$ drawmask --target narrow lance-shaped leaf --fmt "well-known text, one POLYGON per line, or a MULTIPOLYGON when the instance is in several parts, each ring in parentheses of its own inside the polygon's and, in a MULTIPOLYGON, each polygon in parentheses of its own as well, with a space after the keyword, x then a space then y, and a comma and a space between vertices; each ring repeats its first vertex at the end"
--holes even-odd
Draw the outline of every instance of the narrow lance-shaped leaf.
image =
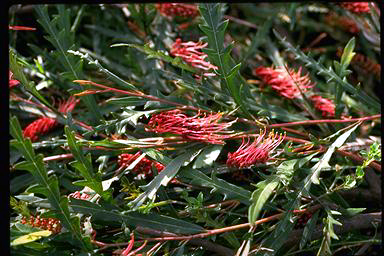
POLYGON ((142 205, 147 198, 148 198, 153 200, 155 196, 157 191, 161 185, 166 186, 171 179, 174 178, 177 173, 182 166, 186 166, 188 164, 201 152, 201 148, 190 149, 190 150, 184 154, 177 157, 170 162, 163 171, 162 171, 148 184, 141 187, 146 191, 133 201, 133 204, 135 209, 142 205))
POLYGON ((104 221, 110 221, 119 223, 123 222, 131 226, 135 227, 140 226, 154 229, 162 231, 165 231, 182 234, 191 234, 201 232, 205 230, 202 227, 188 222, 170 217, 156 214, 152 213, 148 214, 143 214, 135 212, 122 213, 116 210, 105 209, 105 208, 97 204, 83 200, 71 199, 70 205, 73 211, 86 214, 91 214, 93 219, 96 219, 104 221))
POLYGON ((262 208, 275 189, 279 184, 279 180, 275 178, 271 178, 271 179, 260 182, 262 184, 258 184, 258 189, 255 190, 252 194, 252 195, 251 199, 252 203, 249 207, 248 214, 248 219, 251 224, 255 222, 258 218, 262 208))

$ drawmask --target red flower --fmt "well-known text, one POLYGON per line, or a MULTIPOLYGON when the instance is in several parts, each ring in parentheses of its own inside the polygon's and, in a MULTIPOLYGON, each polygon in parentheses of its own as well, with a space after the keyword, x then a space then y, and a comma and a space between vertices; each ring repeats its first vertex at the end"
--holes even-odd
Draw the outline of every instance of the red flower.
POLYGON ((325 117, 334 117, 335 113, 335 106, 332 100, 325 98, 322 97, 317 95, 314 95, 310 97, 311 100, 314 104, 315 108, 321 111, 322 111, 322 116, 325 117))
MULTIPOLYGON (((208 55, 200 51, 200 50, 208 45, 208 43, 198 42, 193 42, 191 41, 183 43, 180 38, 177 38, 174 44, 172 44, 170 53, 171 55, 181 57, 184 61, 188 63, 192 66, 206 71, 212 69, 217 71, 218 67, 209 63, 209 62, 205 60, 208 56, 208 55)), ((209 76, 216 75, 213 73, 206 73, 203 75, 209 76)))
POLYGON ((342 2, 344 3, 340 3, 340 4, 343 8, 355 13, 365 13, 370 12, 370 10, 369 3, 367 2, 342 2))
POLYGON ((335 26, 339 27, 348 32, 352 34, 355 34, 359 32, 359 29, 355 21, 351 19, 348 17, 343 16, 339 16, 335 13, 332 12, 325 17, 325 22, 333 26, 335 26))
POLYGON ((152 115, 148 125, 147 131, 152 131, 158 133, 163 133, 168 132, 181 135, 185 139, 200 141, 215 144, 223 144, 223 139, 230 137, 224 134, 229 132, 225 130, 230 127, 235 121, 224 123, 217 123, 223 115, 220 113, 207 115, 206 113, 202 114, 200 113, 190 118, 179 110, 172 110, 152 115))
MULTIPOLYGON (((41 117, 30 124, 24 129, 23 133, 24 137, 29 138, 30 138, 32 142, 34 142, 38 140, 40 135, 46 134, 56 126, 58 125, 58 123, 55 119, 47 117, 41 117)), ((66 113, 73 110, 75 106, 78 102, 80 100, 73 98, 75 97, 70 97, 68 101, 63 103, 62 101, 59 105, 59 111, 63 113, 66 113)))
POLYGON ((18 85, 20 82, 18 80, 14 80, 13 78, 13 74, 9 69, 9 88, 13 88, 13 87, 18 85))
MULTIPOLYGON (((140 160, 140 162, 136 164, 132 171, 137 174, 143 174, 146 176, 151 176, 152 174, 152 164, 154 164, 155 168, 160 172, 166 167, 162 164, 158 162, 150 160, 145 157, 140 160)), ((119 167, 127 167, 135 161, 141 154, 141 152, 137 152, 136 154, 120 154, 118 157, 118 163, 119 167)))
POLYGON ((269 68, 271 67, 259 67, 254 70, 254 74, 262 78, 265 83, 269 85, 281 95, 289 99, 300 98, 301 96, 300 89, 303 93, 307 91, 307 88, 311 88, 315 84, 311 82, 308 75, 301 76, 301 66, 297 72, 291 69, 288 69, 288 73, 284 67, 269 68))
POLYGON ((264 130, 253 143, 250 143, 249 137, 247 142, 245 143, 244 138, 241 145, 236 152, 228 153, 227 162, 226 161, 227 166, 231 167, 242 168, 247 168, 260 163, 265 163, 269 160, 269 155, 275 148, 281 144, 285 137, 285 134, 283 135, 276 133, 275 135, 274 131, 270 132, 267 138, 264 139, 267 130, 264 130))
POLYGON ((68 197, 76 198, 77 199, 86 200, 90 198, 91 196, 89 194, 78 191, 75 191, 75 192, 68 195, 68 197))
POLYGON ((9 30, 36 30, 36 28, 29 27, 19 26, 9 26, 9 30))
POLYGON ((193 18, 197 16, 199 13, 196 5, 194 4, 173 3, 159 3, 155 5, 159 12, 163 15, 169 17, 173 17, 177 16, 186 18, 187 17, 193 18))

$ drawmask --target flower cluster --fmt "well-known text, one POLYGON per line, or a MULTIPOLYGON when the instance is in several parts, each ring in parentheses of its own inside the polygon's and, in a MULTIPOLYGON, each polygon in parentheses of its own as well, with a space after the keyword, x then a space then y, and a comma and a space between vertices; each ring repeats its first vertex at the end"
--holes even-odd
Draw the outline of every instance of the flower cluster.
POLYGON ((339 27, 348 32, 352 34, 355 34, 359 32, 359 30, 358 26, 355 21, 348 17, 342 16, 340 16, 333 12, 332 12, 326 16, 324 21, 333 26, 335 26, 339 27))
POLYGON ((322 97, 317 95, 314 95, 310 97, 310 100, 314 103, 314 107, 322 112, 322 116, 325 117, 334 117, 335 113, 335 105, 332 100, 325 98, 322 97))
POLYGON ((370 12, 370 10, 369 3, 367 2, 342 2, 344 3, 340 3, 341 7, 355 13, 365 13, 370 12))
POLYGON ((284 135, 276 133, 276 135, 273 130, 269 133, 267 138, 265 138, 266 130, 261 131, 257 139, 256 139, 251 144, 249 137, 247 142, 243 139, 241 146, 236 151, 232 153, 228 153, 226 165, 229 167, 244 168, 250 167, 256 164, 265 163, 268 161, 270 153, 277 147, 280 145, 285 138, 285 133, 284 135))
MULTIPOLYGON (((132 171, 137 174, 143 174, 146 176, 151 176, 152 174, 152 165, 153 163, 158 172, 161 172, 165 167, 164 165, 156 161, 154 161, 150 160, 145 157, 140 160, 140 162, 136 164, 132 171)), ((120 154, 118 157, 118 163, 119 167, 127 167, 135 161, 141 154, 141 152, 140 151, 135 154, 120 154)))
MULTIPOLYGON (((58 125, 58 124, 57 120, 52 118, 46 117, 41 117, 30 124, 24 129, 23 133, 24 137, 29 138, 30 138, 33 143, 39 139, 39 135, 43 135, 48 133, 50 131, 56 126, 58 125)), ((73 110, 79 100, 74 98, 75 97, 70 97, 67 102, 61 102, 59 105, 59 111, 62 113, 66 113, 73 110)))
POLYGON ((291 99, 298 98, 302 97, 300 92, 306 92, 307 88, 311 88, 315 85, 310 81, 308 74, 301 77, 301 66, 297 72, 291 69, 286 70, 284 67, 278 67, 274 68, 262 66, 254 69, 254 74, 262 78, 263 82, 269 85, 282 96, 291 99))
POLYGON ((27 219, 24 215, 22 218, 21 224, 28 224, 34 227, 37 227, 43 229, 48 230, 56 234, 60 232, 62 227, 61 228, 61 224, 59 220, 54 218, 42 218, 39 216, 34 217, 34 216, 31 215, 29 219, 29 221, 27 221, 27 219))
POLYGON ((157 3, 155 6, 162 15, 169 17, 173 17, 177 16, 186 18, 187 17, 192 18, 196 17, 199 13, 196 5, 194 4, 173 3, 157 3))
POLYGON ((18 80, 14 80, 13 78, 13 74, 9 69, 9 88, 12 88, 16 86, 20 83, 18 80))
POLYGON ((152 131, 158 133, 163 133, 168 132, 181 135, 185 139, 205 142, 215 144, 224 144, 223 139, 229 138, 229 135, 224 134, 229 132, 225 130, 230 127, 235 121, 218 123, 222 116, 221 113, 212 114, 200 113, 194 116, 190 117, 185 114, 180 110, 170 110, 172 111, 167 111, 157 114, 152 115, 148 125, 147 131, 152 131))
MULTIPOLYGON (((188 42, 184 42, 179 38, 177 38, 174 44, 172 44, 170 53, 171 55, 181 57, 184 61, 188 63, 192 66, 206 71, 212 69, 217 71, 218 67, 205 60, 209 56, 200 50, 208 45, 208 43, 198 42, 194 42, 190 41, 188 42)), ((214 73, 205 73, 204 76, 214 76, 214 73)))
POLYGON ((75 192, 68 195, 68 197, 74 198, 77 199, 86 200, 90 199, 91 196, 88 194, 83 192, 77 191, 75 191, 75 192))

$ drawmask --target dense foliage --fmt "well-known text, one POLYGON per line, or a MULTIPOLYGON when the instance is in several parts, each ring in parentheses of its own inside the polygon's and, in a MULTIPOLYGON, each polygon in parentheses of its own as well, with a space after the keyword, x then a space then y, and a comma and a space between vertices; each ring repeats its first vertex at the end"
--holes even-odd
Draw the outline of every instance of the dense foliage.
POLYGON ((172 4, 14 5, 9 8, 10 168, 10 230, 12 255, 300 255, 379 255, 381 240, 381 177, 380 64, 380 11, 376 3, 298 3, 201 4, 172 4))

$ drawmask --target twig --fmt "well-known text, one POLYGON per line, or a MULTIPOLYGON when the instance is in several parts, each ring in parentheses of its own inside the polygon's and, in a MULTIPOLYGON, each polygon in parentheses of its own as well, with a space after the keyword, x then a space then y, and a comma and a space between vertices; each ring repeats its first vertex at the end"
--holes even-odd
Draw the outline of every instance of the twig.
MULTIPOLYGON (((343 150, 338 149, 335 151, 345 156, 349 157, 358 162, 361 164, 364 162, 364 158, 363 158, 358 155, 354 153, 343 150)), ((372 162, 367 166, 369 166, 375 169, 376 170, 381 172, 381 164, 379 164, 376 162, 372 162)))
POLYGON ((268 125, 269 128, 286 127, 293 126, 306 125, 310 125, 322 123, 344 123, 360 121, 365 121, 377 119, 381 118, 381 114, 376 114, 378 115, 369 116, 360 118, 342 119, 330 119, 312 120, 308 120, 295 122, 285 123, 276 124, 268 125))
MULTIPOLYGON (((372 223, 375 222, 379 223, 381 226, 381 216, 382 212, 372 213, 362 214, 355 216, 349 219, 341 220, 342 226, 335 225, 334 230, 336 234, 343 234, 349 232, 353 230, 359 230, 366 229, 374 227, 372 223)), ((293 230, 290 234, 286 234, 288 238, 283 246, 287 248, 294 246, 301 239, 302 235, 304 229, 299 229, 297 230, 293 230)), ((311 233, 311 240, 320 239, 323 235, 323 224, 319 224, 311 233)))
POLYGON ((255 29, 258 29, 258 26, 254 24, 244 20, 242 20, 238 18, 232 16, 226 15, 222 16, 226 19, 230 20, 241 25, 247 26, 255 29))

